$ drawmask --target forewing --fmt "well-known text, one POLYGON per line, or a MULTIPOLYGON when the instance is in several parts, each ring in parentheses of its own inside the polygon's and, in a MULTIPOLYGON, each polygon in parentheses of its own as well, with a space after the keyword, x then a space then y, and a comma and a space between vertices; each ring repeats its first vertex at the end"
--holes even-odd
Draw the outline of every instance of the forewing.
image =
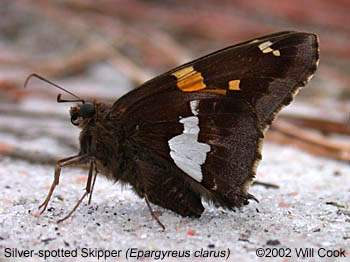
POLYGON ((256 167, 261 157, 260 153, 263 133, 281 108, 291 102, 298 89, 306 84, 316 69, 318 61, 318 37, 312 34, 292 32, 282 32, 248 41, 216 52, 179 67, 147 82, 118 100, 113 107, 112 111, 121 121, 126 136, 125 143, 135 148, 134 154, 139 156, 146 154, 156 161, 164 160, 166 170, 170 165, 180 176, 184 175, 194 189, 226 207, 242 206, 245 198, 251 197, 246 193, 247 187, 254 176, 256 167))

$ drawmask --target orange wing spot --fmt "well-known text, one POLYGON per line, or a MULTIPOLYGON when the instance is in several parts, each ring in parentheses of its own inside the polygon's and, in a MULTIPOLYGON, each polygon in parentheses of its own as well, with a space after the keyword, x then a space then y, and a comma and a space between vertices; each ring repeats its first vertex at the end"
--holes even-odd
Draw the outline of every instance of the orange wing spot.
POLYGON ((185 92, 189 92, 196 91, 206 88, 206 86, 203 81, 204 79, 201 74, 202 73, 198 72, 191 66, 192 67, 187 67, 180 70, 172 74, 173 75, 177 78, 177 87, 183 91, 185 92))
POLYGON ((201 91, 205 92, 214 93, 221 95, 226 95, 227 91, 228 90, 222 89, 206 89, 201 91))
POLYGON ((240 84, 240 80, 231 80, 233 81, 229 81, 229 90, 237 91, 241 90, 239 86, 240 84))
POLYGON ((126 108, 122 108, 117 112, 120 114, 124 114, 126 112, 126 108))

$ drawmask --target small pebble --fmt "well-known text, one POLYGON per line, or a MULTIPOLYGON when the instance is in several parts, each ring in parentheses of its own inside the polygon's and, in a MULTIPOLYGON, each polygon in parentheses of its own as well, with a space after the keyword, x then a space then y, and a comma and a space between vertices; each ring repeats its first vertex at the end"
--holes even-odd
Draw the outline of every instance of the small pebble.
POLYGON ((276 240, 269 240, 265 243, 267 244, 265 245, 276 246, 281 244, 279 240, 275 239, 276 240))
POLYGON ((191 230, 190 229, 187 233, 188 235, 193 236, 195 235, 195 231, 191 230))

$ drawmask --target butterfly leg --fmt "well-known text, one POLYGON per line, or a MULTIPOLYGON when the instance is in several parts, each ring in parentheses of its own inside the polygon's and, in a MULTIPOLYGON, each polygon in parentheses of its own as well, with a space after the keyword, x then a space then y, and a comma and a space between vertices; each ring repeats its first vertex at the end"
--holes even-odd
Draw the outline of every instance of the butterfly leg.
POLYGON ((92 183, 91 189, 90 189, 91 177, 93 176, 89 176, 88 179, 88 181, 86 186, 86 190, 90 190, 89 196, 88 205, 92 204, 91 203, 91 200, 94 187, 96 180, 97 174, 98 172, 96 168, 96 164, 95 166, 95 173, 92 183))
POLYGON ((254 195, 247 193, 245 194, 239 194, 238 196, 243 199, 244 199, 244 203, 242 204, 247 205, 249 204, 248 200, 253 200, 258 203, 259 203, 258 199, 256 199, 254 195))
POLYGON ((92 186, 91 185, 92 178, 95 167, 95 160, 91 159, 93 160, 90 160, 90 166, 89 171, 88 178, 86 186, 85 192, 79 200, 74 207, 69 213, 68 215, 61 219, 56 222, 59 223, 69 218, 75 211, 76 210, 87 195, 90 194, 90 200, 91 198, 92 190, 93 188, 97 173, 95 169, 95 174, 94 179, 92 186))
POLYGON ((59 179, 62 167, 68 166, 74 164, 80 163, 84 161, 89 156, 85 155, 75 155, 77 156, 73 156, 59 160, 56 165, 55 171, 54 180, 51 186, 48 194, 45 200, 39 207, 39 209, 43 208, 40 213, 41 214, 45 211, 53 193, 55 189, 55 188, 59 183, 59 179))
POLYGON ((164 225, 162 224, 157 216, 154 212, 150 204, 147 194, 144 195, 145 199, 145 200, 152 216, 163 229, 163 231, 166 229, 164 225))

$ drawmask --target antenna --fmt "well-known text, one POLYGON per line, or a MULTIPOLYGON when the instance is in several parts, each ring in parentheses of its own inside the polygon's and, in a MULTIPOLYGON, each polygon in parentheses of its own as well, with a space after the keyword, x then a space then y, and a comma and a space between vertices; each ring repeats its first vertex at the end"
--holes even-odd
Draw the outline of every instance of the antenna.
POLYGON ((57 102, 59 103, 66 102, 82 102, 84 105, 85 101, 76 95, 60 86, 54 83, 39 75, 35 73, 32 73, 27 77, 24 84, 25 89, 30 79, 33 77, 37 78, 47 83, 52 85, 61 90, 62 90, 67 93, 71 95, 76 98, 78 98, 75 100, 67 100, 61 99, 61 94, 58 94, 57 98, 57 102))

